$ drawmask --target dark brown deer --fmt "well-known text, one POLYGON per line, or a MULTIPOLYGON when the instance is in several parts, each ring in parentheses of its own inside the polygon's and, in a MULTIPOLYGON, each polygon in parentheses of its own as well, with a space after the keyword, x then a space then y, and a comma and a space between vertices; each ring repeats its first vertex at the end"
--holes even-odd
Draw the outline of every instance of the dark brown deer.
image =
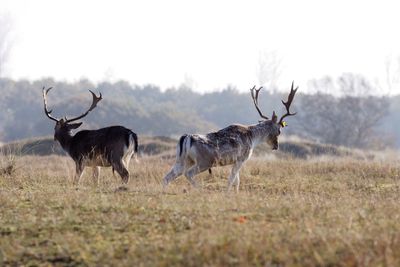
POLYGON ((203 135, 195 134, 183 135, 178 142, 176 154, 176 162, 168 174, 164 177, 163 182, 164 187, 182 174, 187 178, 192 185, 196 186, 193 177, 199 173, 208 170, 215 166, 233 165, 228 181, 228 190, 230 190, 233 184, 236 183, 236 191, 238 191, 240 182, 239 173, 242 166, 251 156, 254 148, 261 142, 267 142, 273 150, 278 149, 278 140, 281 130, 285 125, 284 118, 295 115, 297 113, 290 113, 289 109, 298 88, 294 89, 292 85, 287 102, 281 101, 286 109, 286 113, 279 120, 274 111, 271 119, 263 115, 258 105, 258 96, 262 87, 256 90, 255 85, 251 90, 251 95, 256 109, 263 120, 256 124, 247 126, 243 125, 231 125, 221 130, 203 135))
POLYGON ((72 136, 72 130, 76 129, 82 125, 82 122, 76 123, 71 123, 83 118, 96 107, 97 103, 102 99, 102 95, 96 96, 93 92, 89 90, 93 98, 91 106, 86 112, 79 116, 71 119, 65 117, 60 119, 56 118, 51 115, 52 110, 48 110, 47 105, 47 94, 53 87, 47 89, 43 88, 44 112, 48 118, 56 122, 55 128, 54 139, 58 141, 63 148, 75 162, 76 170, 74 180, 74 184, 78 184, 85 166, 89 166, 93 168, 93 177, 97 184, 100 170, 100 167, 111 167, 121 176, 123 183, 128 183, 129 179, 129 173, 128 168, 131 157, 138 151, 138 139, 136 134, 132 131, 122 126, 115 126, 107 127, 96 130, 83 130, 78 132, 72 136))

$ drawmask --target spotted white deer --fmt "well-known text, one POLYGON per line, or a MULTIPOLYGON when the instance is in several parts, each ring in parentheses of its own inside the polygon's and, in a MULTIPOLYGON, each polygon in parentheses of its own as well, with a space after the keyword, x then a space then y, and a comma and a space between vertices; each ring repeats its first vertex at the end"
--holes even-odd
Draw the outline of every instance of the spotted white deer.
POLYGON ((54 130, 54 140, 57 140, 63 148, 75 162, 76 170, 74 178, 74 184, 77 185, 84 170, 85 166, 89 166, 93 168, 93 178, 97 184, 99 180, 100 167, 112 167, 121 177, 123 183, 128 183, 129 179, 129 173, 128 168, 131 157, 138 151, 138 139, 136 134, 129 129, 122 126, 115 126, 107 127, 95 130, 84 130, 77 132, 74 136, 71 131, 81 126, 82 122, 76 123, 71 123, 84 117, 95 108, 98 102, 102 99, 102 95, 96 96, 93 92, 89 90, 93 98, 91 106, 86 112, 79 116, 71 119, 65 117, 60 119, 56 118, 51 115, 52 110, 48 110, 47 105, 47 94, 52 88, 45 89, 43 86, 44 112, 48 118, 56 122, 54 130))
POLYGON ((236 183, 236 191, 238 191, 240 182, 239 172, 244 163, 251 157, 254 148, 260 143, 265 142, 274 150, 278 150, 278 140, 281 130, 285 125, 284 118, 295 115, 297 113, 290 113, 289 109, 298 88, 294 89, 292 85, 287 102, 281 101, 286 109, 286 113, 279 120, 274 111, 271 119, 263 115, 258 105, 258 96, 262 87, 256 90, 255 85, 251 90, 251 95, 256 109, 263 120, 256 124, 247 126, 235 124, 227 127, 216 132, 209 133, 205 135, 193 134, 187 134, 182 136, 177 144, 176 161, 174 165, 164 178, 163 183, 164 188, 172 181, 183 174, 194 187, 195 185, 194 176, 215 166, 233 165, 228 181, 228 192, 234 183, 236 183))

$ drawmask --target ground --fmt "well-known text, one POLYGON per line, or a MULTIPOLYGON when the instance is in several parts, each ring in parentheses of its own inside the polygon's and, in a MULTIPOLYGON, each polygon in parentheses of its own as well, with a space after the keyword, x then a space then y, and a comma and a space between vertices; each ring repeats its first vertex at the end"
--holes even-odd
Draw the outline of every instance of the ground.
MULTIPOLYGON (((400 266, 400 163, 396 160, 386 161, 345 158, 296 160, 255 158, 249 161, 241 171, 241 185, 239 193, 225 193, 229 168, 214 168, 212 176, 205 172, 196 178, 202 189, 194 190, 182 176, 163 191, 161 184, 162 178, 174 161, 170 158, 152 157, 140 158, 140 164, 132 161, 130 167, 131 179, 126 189, 120 188, 121 182, 119 177, 114 177, 109 169, 102 169, 100 185, 96 186, 91 179, 91 170, 87 169, 79 187, 72 186, 73 164, 69 158, 61 156, 24 156, 15 158, 15 168, 13 172, 0 174, 0 265, 29 266, 197 266, 400 266)), ((3 163, 9 159, 3 158, 3 163)))

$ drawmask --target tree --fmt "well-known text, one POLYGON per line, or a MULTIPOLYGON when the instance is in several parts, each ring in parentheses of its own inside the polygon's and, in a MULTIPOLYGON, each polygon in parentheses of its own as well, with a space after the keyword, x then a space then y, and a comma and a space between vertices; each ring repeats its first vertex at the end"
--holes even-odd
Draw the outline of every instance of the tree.
POLYGON ((0 13, 0 65, 0 77, 4 76, 5 69, 5 65, 8 61, 11 49, 12 40, 11 39, 11 35, 12 23, 11 18, 7 15, 2 15, 0 13))
POLYGON ((389 93, 393 93, 393 89, 396 89, 400 87, 400 56, 396 57, 398 58, 387 57, 385 63, 386 84, 388 92, 389 93))
POLYGON ((281 61, 276 52, 272 51, 267 52, 263 51, 265 52, 260 52, 257 68, 257 77, 259 85, 265 87, 273 92, 273 91, 277 89, 277 82, 281 73, 281 61))
POLYGON ((344 146, 362 148, 380 147, 388 144, 389 141, 381 131, 380 124, 384 116, 388 113, 389 101, 387 97, 370 96, 370 92, 374 91, 374 87, 363 77, 359 75, 349 74, 343 74, 335 84, 334 80, 326 78, 314 82, 315 86, 321 86, 321 90, 328 88, 334 89, 342 95, 340 96, 333 96, 329 94, 319 92, 311 96, 302 98, 301 106, 302 110, 299 115, 305 136, 313 138, 325 143, 344 146))

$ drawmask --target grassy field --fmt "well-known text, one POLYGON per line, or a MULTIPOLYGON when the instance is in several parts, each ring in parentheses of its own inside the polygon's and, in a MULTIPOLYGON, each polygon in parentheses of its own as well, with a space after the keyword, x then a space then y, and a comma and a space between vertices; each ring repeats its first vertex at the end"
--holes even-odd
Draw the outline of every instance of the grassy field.
MULTIPOLYGON (((164 192, 160 183, 163 176, 170 168, 172 161, 155 157, 141 158, 139 163, 132 162, 130 167, 131 177, 127 190, 120 190, 120 177, 113 177, 110 170, 104 169, 101 174, 101 184, 95 187, 91 179, 91 170, 87 169, 78 188, 71 185, 73 170, 72 160, 62 156, 26 156, 16 158, 16 171, 0 173, 0 266, 45 266, 49 265, 70 266, 317 266, 400 266, 400 165, 398 160, 382 161, 377 160, 371 161, 350 159, 310 160, 281 160, 252 159, 241 171, 241 187, 239 193, 225 193, 229 168, 214 168, 212 177, 206 173, 196 177, 203 189, 195 191, 182 176, 164 192)), ((4 165, 9 159, 4 157, 0 161, 4 165)))

